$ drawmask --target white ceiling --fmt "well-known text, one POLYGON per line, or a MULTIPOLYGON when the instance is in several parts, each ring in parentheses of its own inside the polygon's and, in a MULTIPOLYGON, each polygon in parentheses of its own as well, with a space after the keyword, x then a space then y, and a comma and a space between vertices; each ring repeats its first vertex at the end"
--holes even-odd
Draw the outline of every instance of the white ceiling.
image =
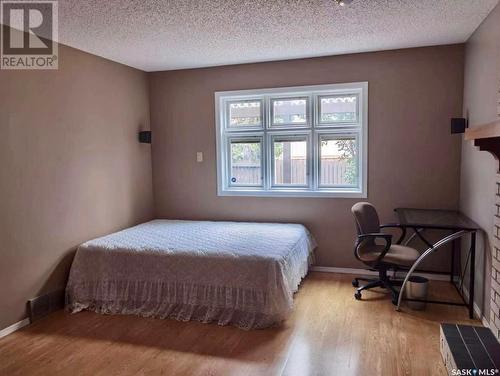
POLYGON ((331 0, 107 0, 59 0, 59 42, 146 71, 166 70, 309 57, 464 42, 498 2, 498 0, 355 0, 350 6, 340 7, 331 0))

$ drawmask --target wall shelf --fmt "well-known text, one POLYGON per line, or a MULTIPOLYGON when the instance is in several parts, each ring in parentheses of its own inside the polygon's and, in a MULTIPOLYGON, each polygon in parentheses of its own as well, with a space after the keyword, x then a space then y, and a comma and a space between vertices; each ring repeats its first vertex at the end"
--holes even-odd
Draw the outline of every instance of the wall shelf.
POLYGON ((491 138, 500 137, 500 120, 482 125, 467 129, 465 133, 465 140, 474 140, 478 139, 491 138))
POLYGON ((486 124, 467 129, 465 133, 465 140, 474 141, 474 145, 482 151, 486 151, 491 153, 499 162, 500 160, 500 118, 499 120, 486 124))

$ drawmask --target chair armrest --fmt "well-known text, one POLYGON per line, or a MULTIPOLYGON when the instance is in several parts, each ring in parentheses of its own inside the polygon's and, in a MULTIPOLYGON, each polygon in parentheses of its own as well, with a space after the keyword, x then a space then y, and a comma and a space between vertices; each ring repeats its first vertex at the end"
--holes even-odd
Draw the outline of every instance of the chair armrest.
POLYGON ((355 255, 357 259, 361 261, 358 251, 364 240, 369 239, 375 239, 380 238, 384 239, 386 243, 384 249, 375 261, 375 264, 378 264, 385 256, 389 250, 391 246, 392 242, 392 235, 384 233, 370 233, 358 235, 358 237, 355 248, 355 255))
POLYGON ((403 224, 395 223, 386 223, 388 224, 384 224, 380 225, 380 228, 406 228, 407 226, 403 224))
POLYGON ((397 228, 401 230, 401 234, 397 241, 396 240, 396 244, 401 244, 401 242, 405 239, 406 235, 407 227, 408 226, 396 223, 391 223, 387 224, 384 224, 379 227, 382 228, 397 228))
POLYGON ((368 234, 364 234, 358 235, 358 240, 363 240, 366 238, 383 238, 387 240, 391 241, 392 237, 392 235, 391 234, 381 233, 366 233, 368 234))

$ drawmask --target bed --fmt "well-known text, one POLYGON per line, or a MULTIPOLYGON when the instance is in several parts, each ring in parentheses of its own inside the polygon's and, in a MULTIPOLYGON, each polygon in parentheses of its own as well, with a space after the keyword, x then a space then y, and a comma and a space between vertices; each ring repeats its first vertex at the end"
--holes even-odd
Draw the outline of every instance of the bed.
POLYGON ((287 318, 293 306, 293 296, 312 261, 315 240, 303 225, 295 224, 163 220, 154 220, 128 229, 87 242, 78 247, 71 269, 66 291, 66 306, 72 313, 84 310, 113 314, 132 314, 189 321, 216 322, 220 325, 233 325, 244 329, 263 328, 276 324, 287 318))

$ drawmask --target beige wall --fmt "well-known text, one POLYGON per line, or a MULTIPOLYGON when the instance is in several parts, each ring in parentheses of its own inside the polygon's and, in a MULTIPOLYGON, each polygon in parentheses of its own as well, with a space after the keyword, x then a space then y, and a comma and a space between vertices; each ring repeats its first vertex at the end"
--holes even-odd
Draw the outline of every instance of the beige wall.
POLYGON ((149 127, 149 104, 147 74, 71 48, 60 46, 59 71, 0 71, 0 330, 26 317, 25 309, 27 300, 40 294, 64 286, 75 247, 81 242, 134 224, 152 218, 151 146, 137 143, 137 132, 140 126, 149 127))
MULTIPOLYGON (((369 81, 369 200, 377 206, 384 221, 393 221, 393 207, 404 206, 457 208, 459 197, 460 138, 449 135, 449 118, 461 113, 463 81, 463 45, 454 45, 310 59, 155 73, 148 77, 145 73, 60 45, 60 69, 56 71, 0 71, 0 160, 2 164, 0 171, 0 261, 0 329, 25 317, 25 306, 28 299, 64 285, 75 247, 83 241, 150 219, 153 214, 153 188, 157 217, 176 218, 298 222, 308 225, 318 241, 317 264, 326 266, 357 267, 352 255, 354 228, 349 209, 356 200, 332 198, 258 198, 216 197, 214 91, 361 81, 369 81), (151 181, 151 148, 136 141, 138 128, 149 128, 149 103, 153 130, 153 187, 151 181), (196 164, 196 151, 204 152, 205 162, 196 164)), ((442 263, 438 256, 431 266, 442 263)))
MULTIPOLYGON (((459 196, 460 136, 451 136, 449 126, 451 117, 459 116, 462 111, 463 73, 463 45, 454 45, 297 60, 154 73, 150 75, 151 118, 153 133, 153 174, 156 216, 168 218, 293 222, 304 223, 318 240, 317 264, 325 266, 358 267, 352 252, 355 231, 350 208, 356 200, 333 198, 278 198, 216 197, 216 173, 214 91, 364 81, 369 81, 369 199, 379 210, 383 221, 394 221, 392 209, 396 207, 457 208, 459 196), (204 163, 196 163, 196 151, 204 152, 204 163)), ((431 267, 440 264, 442 260, 433 259, 431 267)), ((437 256, 447 258, 444 253, 437 256)))
MULTIPOLYGON (((464 141, 462 145, 460 205, 460 209, 478 223, 485 232, 479 235, 477 248, 478 260, 476 279, 477 288, 476 292, 477 302, 487 317, 489 311, 491 264, 491 250, 490 246, 492 233, 494 208, 496 188, 496 172, 498 168, 498 163, 493 156, 486 152, 481 152, 468 141, 464 141)), ((466 46, 464 102, 464 116, 468 116, 471 127, 492 121, 497 118, 497 109, 500 73, 500 4, 490 14, 467 42, 466 46)))

